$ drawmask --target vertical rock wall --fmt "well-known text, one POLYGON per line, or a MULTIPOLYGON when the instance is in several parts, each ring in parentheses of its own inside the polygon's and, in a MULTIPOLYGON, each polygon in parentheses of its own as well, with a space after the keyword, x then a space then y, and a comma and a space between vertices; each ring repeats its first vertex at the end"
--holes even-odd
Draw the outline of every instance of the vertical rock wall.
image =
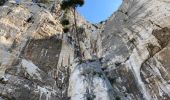
POLYGON ((168 62, 168 52, 166 48, 168 48, 169 40, 169 20, 170 16, 169 7, 170 4, 168 0, 124 0, 120 8, 108 19, 103 33, 101 33, 103 38, 102 42, 103 48, 103 56, 105 59, 104 61, 107 68, 105 71, 109 78, 116 77, 117 79, 116 83, 112 86, 118 88, 118 91, 122 93, 126 99, 141 100, 145 99, 148 100, 169 100, 169 81, 167 78, 169 75, 167 66, 169 66, 168 62), (162 54, 164 56, 162 59, 162 54), (166 49, 166 54, 165 52, 166 49))
MULTIPOLYGON (((61 20, 65 11, 60 9, 60 0, 56 0, 52 8, 42 4, 24 3, 19 5, 10 3, 0 7, 0 89, 0 99, 5 100, 76 100, 154 100, 170 100, 170 83, 169 56, 170 26, 169 21, 170 17, 170 2, 167 0, 124 0, 118 11, 114 12, 111 17, 105 21, 97 25, 92 24, 86 21, 83 17, 76 13, 77 22, 79 27, 83 29, 78 35, 83 61, 79 61, 75 55, 75 43, 76 39, 75 34, 75 29, 71 28, 68 33, 63 33, 63 27, 60 23, 61 20)), ((72 26, 74 22, 72 9, 70 9, 68 17, 72 26)))

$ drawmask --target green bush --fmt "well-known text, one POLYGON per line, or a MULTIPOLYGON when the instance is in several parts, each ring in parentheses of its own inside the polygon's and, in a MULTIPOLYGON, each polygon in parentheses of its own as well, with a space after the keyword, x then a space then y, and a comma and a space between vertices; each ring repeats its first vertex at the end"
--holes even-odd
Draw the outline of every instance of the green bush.
POLYGON ((64 25, 69 25, 70 23, 68 19, 63 19, 61 22, 61 23, 64 27, 64 25))
POLYGON ((72 2, 69 2, 72 0, 63 0, 60 6, 62 7, 60 8, 64 10, 67 9, 72 6, 72 2))
POLYGON ((68 27, 64 27, 63 30, 64 33, 68 33, 69 32, 69 28, 68 27))
POLYGON ((50 0, 40 0, 39 3, 44 3, 45 4, 50 3, 50 0))
POLYGON ((84 4, 84 0, 63 0, 61 4, 61 9, 64 9, 62 10, 67 9, 71 7, 83 6, 84 4))
POLYGON ((78 33, 82 34, 83 33, 85 32, 85 29, 82 27, 78 27, 78 33))
POLYGON ((0 6, 4 5, 6 1, 7 0, 0 0, 0 6))
POLYGON ((118 96, 116 96, 115 100, 120 100, 122 99, 118 96))
POLYGON ((116 83, 116 77, 111 78, 113 77, 109 77, 108 79, 112 85, 113 84, 116 83))
POLYGON ((89 94, 89 96, 88 94, 86 100, 93 100, 97 97, 94 95, 89 94))
POLYGON ((84 0, 71 0, 75 5, 76 6, 83 6, 84 4, 84 0))

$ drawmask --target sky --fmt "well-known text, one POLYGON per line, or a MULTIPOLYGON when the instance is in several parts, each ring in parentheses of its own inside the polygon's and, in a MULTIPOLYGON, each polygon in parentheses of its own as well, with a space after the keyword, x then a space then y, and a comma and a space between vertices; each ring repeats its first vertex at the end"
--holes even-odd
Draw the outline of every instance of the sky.
POLYGON ((122 2, 122 0, 85 0, 85 4, 81 7, 78 8, 79 13, 90 22, 93 23, 100 23, 98 22, 103 21, 105 20, 112 15, 114 11, 116 11, 121 4, 122 2))

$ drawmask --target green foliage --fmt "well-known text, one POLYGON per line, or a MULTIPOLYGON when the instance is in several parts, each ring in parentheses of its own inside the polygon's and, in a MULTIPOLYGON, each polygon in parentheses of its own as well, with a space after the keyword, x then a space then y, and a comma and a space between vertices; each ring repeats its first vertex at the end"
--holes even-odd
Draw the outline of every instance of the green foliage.
POLYGON ((80 33, 80 34, 84 33, 85 29, 82 27, 78 27, 78 33, 80 33))
POLYGON ((69 32, 69 28, 68 27, 64 27, 63 30, 64 33, 68 33, 69 32))
POLYGON ((94 95, 89 94, 89 96, 88 94, 86 100, 93 100, 97 97, 94 95))
POLYGON ((63 0, 60 6, 62 7, 60 8, 64 10, 67 9, 72 6, 72 2, 69 2, 72 0, 63 0))
POLYGON ((115 100, 120 100, 122 99, 118 96, 116 96, 115 100))
POLYGON ((39 3, 42 3, 46 4, 50 3, 50 0, 40 0, 39 3))
POLYGON ((66 9, 70 8, 71 7, 83 6, 84 4, 84 0, 63 0, 61 4, 61 9, 65 10, 66 9))
MULTIPOLYGON (((76 12, 75 14, 76 11, 75 10, 77 6, 83 6, 84 2, 84 0, 63 0, 61 4, 60 5, 62 10, 66 10, 70 8, 73 8, 74 18, 74 20, 75 30, 77 34, 75 35, 77 39, 77 41, 76 41, 78 45, 78 49, 74 51, 78 52, 76 54, 76 56, 80 58, 81 61, 82 59, 82 57, 80 45, 79 40, 80 42, 78 35, 77 25, 76 18, 76 12)), ((66 34, 69 30, 69 29, 65 27, 63 30, 66 34)), ((65 22, 64 24, 66 24, 65 22)))
POLYGON ((0 29, 0 35, 6 33, 3 29, 0 29))
POLYGON ((80 6, 80 7, 84 5, 84 0, 71 0, 74 2, 72 3, 76 5, 74 6, 80 6))
POLYGON ((0 6, 5 5, 3 4, 7 1, 5 0, 0 0, 0 6))
POLYGON ((63 26, 71 24, 70 23, 68 19, 63 19, 61 22, 61 23, 63 26))
POLYGON ((113 84, 116 83, 116 77, 112 78, 109 77, 108 79, 112 85, 113 84))

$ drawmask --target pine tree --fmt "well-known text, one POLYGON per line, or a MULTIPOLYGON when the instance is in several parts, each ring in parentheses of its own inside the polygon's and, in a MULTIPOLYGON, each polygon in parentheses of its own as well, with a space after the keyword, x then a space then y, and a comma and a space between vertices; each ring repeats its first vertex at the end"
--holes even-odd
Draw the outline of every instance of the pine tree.
POLYGON ((84 0, 63 0, 61 4, 61 9, 65 10, 66 9, 73 8, 74 19, 74 23, 76 34, 76 40, 77 38, 76 42, 77 40, 78 49, 75 50, 77 50, 76 52, 77 54, 76 55, 81 58, 79 59, 82 60, 81 50, 80 46, 80 44, 79 40, 80 42, 79 38, 78 34, 79 34, 77 26, 76 15, 76 9, 79 5, 80 7, 84 5, 84 0))

